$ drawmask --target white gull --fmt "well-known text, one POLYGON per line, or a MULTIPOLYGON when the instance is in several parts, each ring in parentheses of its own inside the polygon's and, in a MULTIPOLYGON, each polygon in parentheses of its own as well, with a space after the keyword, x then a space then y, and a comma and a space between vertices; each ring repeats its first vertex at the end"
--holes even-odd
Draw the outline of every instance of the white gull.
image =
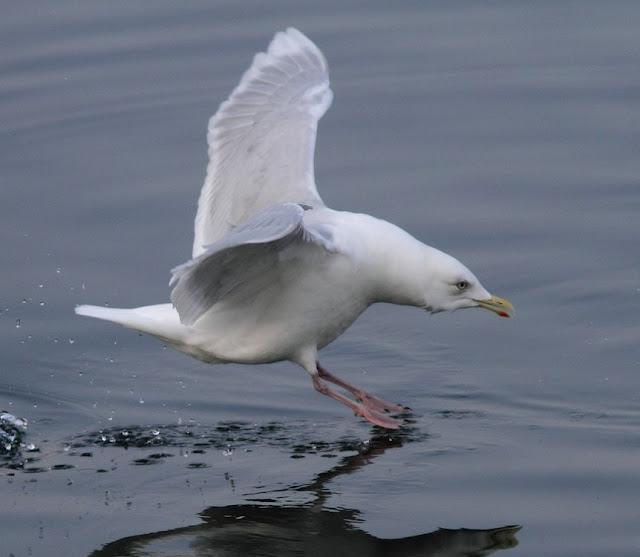
POLYGON ((332 102, 326 59, 316 45, 298 30, 292 28, 276 34, 266 53, 258 53, 237 87, 210 120, 208 129, 209 165, 198 203, 192 259, 172 270, 170 303, 126 309, 81 305, 74 310, 78 314, 114 322, 156 336, 177 349, 206 362, 255 364, 289 360, 307 370, 317 391, 343 403, 369 422, 387 428, 398 428, 402 422, 388 415, 404 408, 385 401, 338 378, 319 364, 318 351, 341 335, 369 305, 382 302, 414 306, 433 313, 480 306, 508 318, 513 307, 507 300, 489 294, 471 271, 453 257, 423 243, 391 223, 363 214, 332 210, 319 197, 314 178, 314 152, 317 124, 332 102), (334 383, 353 396, 353 400, 327 385, 334 383))

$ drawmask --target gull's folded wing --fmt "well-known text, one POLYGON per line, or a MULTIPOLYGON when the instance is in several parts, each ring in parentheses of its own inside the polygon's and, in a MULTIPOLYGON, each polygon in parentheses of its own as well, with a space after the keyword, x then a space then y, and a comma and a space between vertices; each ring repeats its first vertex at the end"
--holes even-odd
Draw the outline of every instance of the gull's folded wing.
POLYGON ((209 160, 206 179, 200 195, 195 225, 193 258, 204 252, 206 246, 219 240, 233 227, 243 223, 261 210, 278 203, 299 202, 314 206, 323 206, 314 182, 314 150, 318 121, 328 108, 332 100, 326 60, 314 43, 296 29, 291 28, 275 35, 266 53, 259 53, 227 101, 223 103, 210 121, 208 130, 209 160))
POLYGON ((172 270, 171 299, 179 314, 181 322, 186 325, 191 325, 217 302, 237 296, 245 302, 266 291, 280 280, 283 272, 291 272, 293 267, 302 268, 314 249, 327 253, 338 251, 330 228, 319 225, 304 226, 303 215, 310 207, 294 203, 286 203, 271 207, 257 214, 244 224, 235 228, 219 241, 207 247, 204 253, 172 270))

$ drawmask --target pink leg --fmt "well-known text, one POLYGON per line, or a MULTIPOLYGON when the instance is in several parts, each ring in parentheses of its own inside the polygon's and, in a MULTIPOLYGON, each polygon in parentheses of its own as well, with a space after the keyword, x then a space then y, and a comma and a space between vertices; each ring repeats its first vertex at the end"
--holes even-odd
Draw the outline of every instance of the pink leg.
POLYGON ((403 422, 389 417, 363 405, 353 401, 345 396, 335 391, 322 382, 318 376, 313 376, 312 379, 314 387, 317 391, 346 405, 353 411, 355 415, 362 417, 371 423, 387 429, 398 429, 403 422))
POLYGON ((392 413, 405 411, 407 408, 400 405, 383 400, 368 392, 358 388, 351 384, 334 375, 317 363, 316 365, 319 377, 335 384, 343 388, 349 392, 366 407, 378 412, 390 412, 392 413))

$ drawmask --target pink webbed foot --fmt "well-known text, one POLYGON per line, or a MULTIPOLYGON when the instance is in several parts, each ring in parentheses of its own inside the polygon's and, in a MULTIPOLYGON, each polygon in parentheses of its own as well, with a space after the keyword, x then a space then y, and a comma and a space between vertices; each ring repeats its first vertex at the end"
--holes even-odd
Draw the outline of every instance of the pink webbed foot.
POLYGON ((354 387, 329 373, 318 366, 318 375, 312 377, 313 384, 315 389, 322 394, 340 402, 350 408, 356 416, 360 416, 375 425, 388 429, 397 429, 404 423, 400 420, 392 418, 383 412, 404 410, 404 407, 386 402, 372 395, 354 387), (320 380, 321 376, 343 387, 356 396, 362 403, 355 402, 342 394, 332 389, 320 380))
POLYGON ((395 419, 385 414, 380 413, 367 407, 363 406, 362 411, 354 411, 355 415, 362 417, 371 423, 386 429, 399 429, 403 422, 402 420, 395 419))
POLYGON ((368 408, 376 412, 397 413, 408 410, 404 406, 386 401, 372 394, 365 391, 360 390, 355 393, 356 399, 368 408))
POLYGON ((375 412, 397 413, 407 410, 406 407, 393 403, 384 400, 345 381, 327 370, 317 363, 318 376, 343 388, 349 392, 366 407, 375 412))

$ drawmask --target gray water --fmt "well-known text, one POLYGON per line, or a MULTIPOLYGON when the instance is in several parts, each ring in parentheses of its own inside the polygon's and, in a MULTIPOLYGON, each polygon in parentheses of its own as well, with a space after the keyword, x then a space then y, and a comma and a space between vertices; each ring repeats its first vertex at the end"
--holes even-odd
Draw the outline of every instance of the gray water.
POLYGON ((513 556, 636 556, 640 542, 640 397, 638 211, 640 207, 640 5, 636 2, 317 2, 64 2, 3 4, 0 33, 0 408, 30 422, 0 462, 0 556, 151 555, 484 555, 501 550, 513 556), (336 101, 319 126, 316 178, 327 205, 384 217, 467 263, 491 291, 512 300, 518 313, 511 321, 475 310, 429 316, 419 310, 383 305, 373 307, 323 353, 323 365, 357 384, 412 407, 409 426, 393 436, 357 420, 336 403, 315 394, 305 373, 291 364, 207 366, 133 332, 72 315, 74 304, 95 303, 126 307, 167 301, 169 269, 189 257, 195 204, 206 164, 206 120, 236 83, 255 52, 265 48, 275 30, 297 25, 325 51, 336 101))

